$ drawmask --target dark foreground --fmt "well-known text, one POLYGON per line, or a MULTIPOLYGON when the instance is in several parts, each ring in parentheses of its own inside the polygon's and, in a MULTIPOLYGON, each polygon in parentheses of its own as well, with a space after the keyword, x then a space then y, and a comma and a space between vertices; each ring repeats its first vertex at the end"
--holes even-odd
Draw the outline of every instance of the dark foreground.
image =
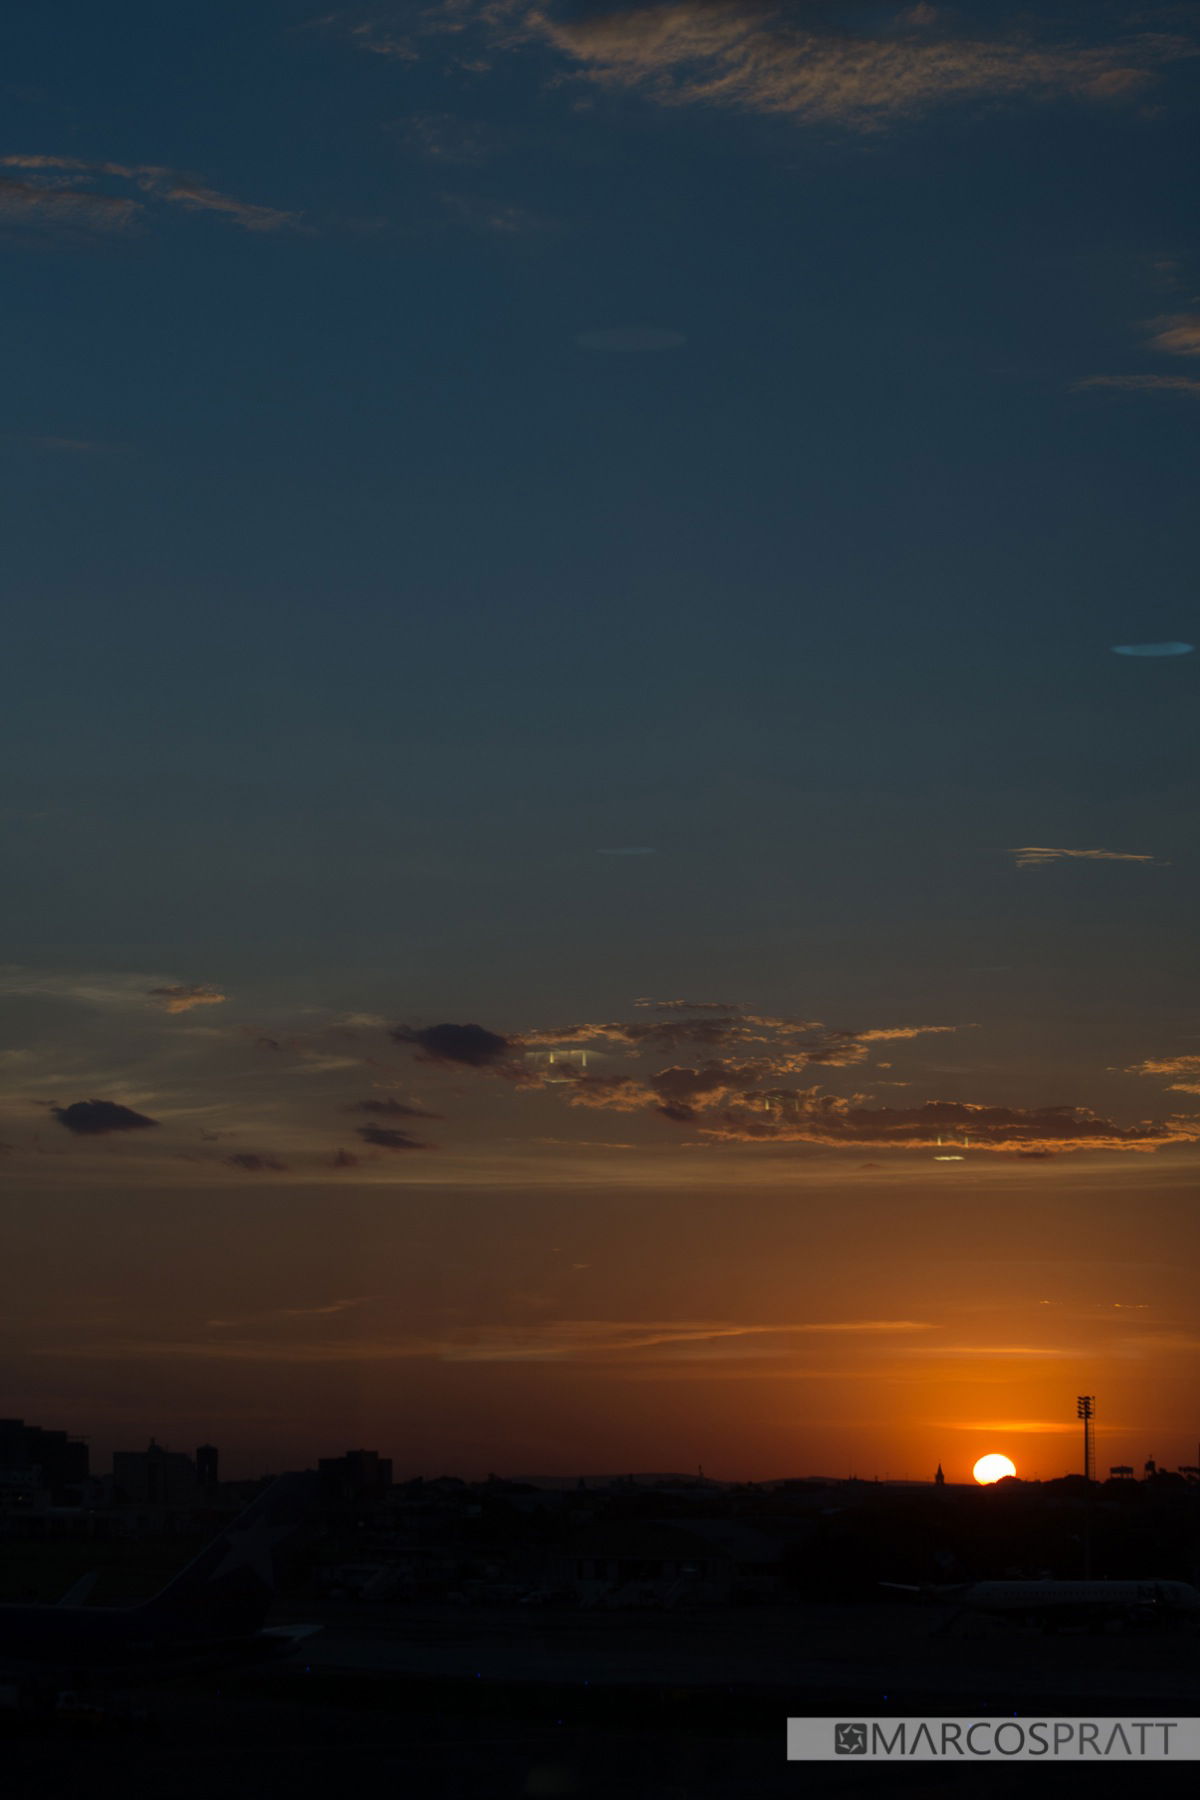
POLYGON ((1058 1716, 1170 1718, 1200 1715, 1200 1638, 1187 1633, 1030 1633, 905 1605, 763 1607, 740 1612, 627 1614, 436 1608, 323 1608, 323 1630, 292 1663, 124 1693, 146 1716, 128 1717, 116 1697, 94 1716, 4 1719, 0 1741, 0 1793, 8 1800, 115 1794, 232 1800, 294 1794, 415 1795, 424 1799, 675 1800, 867 1793, 1016 1795, 1018 1783, 1058 1794, 1128 1794, 1143 1779, 1169 1793, 1195 1790, 1196 1766, 973 1764, 969 1767, 786 1763, 783 1734, 787 1716, 1058 1716))

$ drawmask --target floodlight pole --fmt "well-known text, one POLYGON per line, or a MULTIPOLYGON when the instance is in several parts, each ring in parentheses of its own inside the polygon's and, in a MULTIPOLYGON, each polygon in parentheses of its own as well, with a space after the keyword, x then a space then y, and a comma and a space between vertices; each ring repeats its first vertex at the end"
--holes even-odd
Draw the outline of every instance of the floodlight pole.
POLYGON ((1094 1441, 1094 1430, 1093 1426, 1095 1401, 1093 1396, 1080 1396, 1077 1400, 1077 1417, 1083 1422, 1084 1442, 1083 1475, 1090 1482, 1095 1479, 1094 1441))
POLYGON ((1095 1401, 1094 1396, 1078 1396, 1077 1401, 1077 1418, 1082 1421, 1084 1433, 1084 1450, 1083 1469, 1086 1485, 1084 1496, 1083 1546, 1084 1580, 1091 1579, 1091 1497, 1095 1474, 1094 1449, 1094 1419, 1095 1401))

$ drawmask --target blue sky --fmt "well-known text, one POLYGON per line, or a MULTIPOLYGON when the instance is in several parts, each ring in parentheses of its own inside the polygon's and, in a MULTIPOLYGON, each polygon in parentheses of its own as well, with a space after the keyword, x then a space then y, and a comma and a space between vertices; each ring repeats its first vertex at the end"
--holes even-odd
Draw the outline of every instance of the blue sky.
MULTIPOLYGON (((858 1146, 905 1183, 995 1181, 1020 1143, 1064 1149, 1038 1111, 1066 1106, 1104 1126, 1036 1175, 1090 1167, 1115 1206, 1190 1164, 1195 1121, 1196 655, 1115 657, 1113 645, 1197 642, 1194 450, 1200 398, 1200 289, 1192 185, 1198 8, 853 5, 471 6, 12 5, 4 14, 0 250, 4 260, 5 962, 4 1138, 18 1192, 79 1198, 99 1185, 141 1195, 326 1182, 366 1090, 445 1115, 426 1153, 359 1145, 337 1180, 420 1210, 428 1186, 521 1185, 602 1187, 620 1155, 647 1189, 761 1179, 881 1180, 858 1146), (798 1115, 776 1143, 699 1107, 686 1140, 644 1087, 553 1092, 412 1059, 388 1031, 476 1019, 526 1056, 532 1038, 641 1017, 637 1001, 684 997, 853 1035, 855 1054, 823 1069, 838 1105, 1018 1109, 977 1165, 933 1170, 927 1127, 857 1125, 841 1149, 798 1115), (156 1130, 75 1134, 46 1111, 96 1097, 157 1119, 156 1130), (153 988, 211 991, 173 1013, 153 988)), ((786 1050, 772 1037, 773 1078, 804 1088, 786 1050)), ((736 1262, 737 1208, 711 1241, 736 1262)), ((624 1317, 619 1283, 592 1315, 624 1317)), ((217 1236, 195 1267, 219 1269, 217 1236)))

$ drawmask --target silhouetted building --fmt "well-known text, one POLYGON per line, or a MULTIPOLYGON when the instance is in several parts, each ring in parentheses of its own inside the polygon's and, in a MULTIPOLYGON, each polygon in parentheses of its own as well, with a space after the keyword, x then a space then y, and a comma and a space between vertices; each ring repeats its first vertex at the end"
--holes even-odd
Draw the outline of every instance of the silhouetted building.
POLYGON ((195 1464, 196 1480, 202 1488, 215 1487, 218 1482, 219 1453, 217 1447, 208 1444, 197 1447, 195 1454, 195 1464))
POLYGON ((9 1486, 31 1485, 43 1490, 54 1504, 77 1503, 80 1490, 89 1473, 89 1452, 86 1442, 69 1437, 65 1431, 50 1431, 28 1425, 21 1419, 0 1419, 0 1471, 10 1477, 9 1486))
POLYGON ((944 1472, 939 1461, 934 1478, 935 1485, 939 1487, 943 1486, 945 1482, 944 1472))
POLYGON ((349 1451, 339 1458, 319 1458, 318 1467, 322 1499, 331 1504, 358 1505, 372 1504, 386 1499, 392 1483, 392 1464, 390 1459, 381 1458, 377 1451, 361 1450, 349 1451))
POLYGON ((182 1505, 194 1502, 197 1497, 197 1469, 191 1458, 182 1453, 172 1453, 152 1439, 145 1452, 115 1452, 113 1459, 114 1499, 119 1503, 159 1506, 182 1505))

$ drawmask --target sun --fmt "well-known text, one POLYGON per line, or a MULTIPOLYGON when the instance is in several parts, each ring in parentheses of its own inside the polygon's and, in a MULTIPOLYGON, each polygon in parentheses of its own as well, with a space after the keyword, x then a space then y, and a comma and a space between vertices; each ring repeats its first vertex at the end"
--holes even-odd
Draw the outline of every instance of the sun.
POLYGON ((1007 1476, 1014 1476, 1016 1472, 1015 1464, 1007 1457, 998 1453, 989 1453, 978 1459, 974 1465, 973 1474, 976 1481, 981 1484, 991 1484, 1007 1476))

